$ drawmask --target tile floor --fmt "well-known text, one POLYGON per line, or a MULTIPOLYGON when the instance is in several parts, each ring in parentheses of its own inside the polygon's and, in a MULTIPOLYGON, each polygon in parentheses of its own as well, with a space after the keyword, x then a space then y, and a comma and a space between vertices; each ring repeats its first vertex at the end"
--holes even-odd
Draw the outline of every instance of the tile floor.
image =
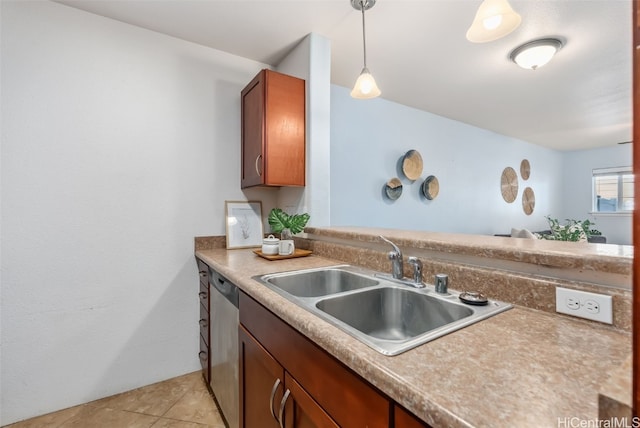
POLYGON ((182 376, 70 408, 6 426, 6 428, 145 428, 225 428, 223 421, 199 371, 182 376))

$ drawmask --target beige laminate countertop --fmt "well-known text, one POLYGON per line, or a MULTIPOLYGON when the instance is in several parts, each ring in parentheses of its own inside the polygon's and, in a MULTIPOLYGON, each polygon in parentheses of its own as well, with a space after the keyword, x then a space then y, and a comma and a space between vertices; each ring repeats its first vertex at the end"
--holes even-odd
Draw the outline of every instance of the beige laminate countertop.
POLYGON ((345 333, 252 279, 254 275, 341 264, 337 261, 312 255, 304 258, 270 261, 258 257, 250 249, 240 250, 213 249, 197 251, 196 255, 270 310, 397 402, 434 427, 548 427, 569 426, 570 419, 592 421, 598 418, 598 391, 613 370, 621 365, 631 354, 631 336, 591 323, 518 307, 393 357, 383 356, 345 333))

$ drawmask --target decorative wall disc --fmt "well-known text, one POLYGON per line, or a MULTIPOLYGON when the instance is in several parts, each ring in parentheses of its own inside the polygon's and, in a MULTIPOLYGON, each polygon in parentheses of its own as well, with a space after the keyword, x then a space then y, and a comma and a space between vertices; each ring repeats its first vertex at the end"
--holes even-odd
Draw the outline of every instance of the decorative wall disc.
POLYGON ((418 179, 422 173, 423 167, 423 161, 421 156, 419 152, 415 150, 409 150, 404 156, 402 162, 402 168, 403 172, 408 179, 413 181, 418 179))
POLYGON ((520 169, 520 173, 523 180, 528 180, 530 176, 530 164, 528 160, 524 158, 521 162, 520 169))
POLYGON ((518 180, 516 172, 513 168, 508 167, 503 170, 501 177, 501 191, 503 199, 507 202, 510 203, 514 202, 517 197, 518 191, 518 180))
POLYGON ((526 187, 523 193, 522 200, 523 210, 525 214, 530 215, 533 213, 535 206, 535 195, 533 191, 530 187, 526 187))
POLYGON ((388 181, 385 185, 385 193, 388 198, 392 200, 398 199, 402 195, 403 187, 401 181, 396 176, 388 181))
POLYGON ((432 200, 436 198, 439 192, 439 182, 436 176, 430 175, 424 181, 421 186, 422 193, 427 199, 432 200))

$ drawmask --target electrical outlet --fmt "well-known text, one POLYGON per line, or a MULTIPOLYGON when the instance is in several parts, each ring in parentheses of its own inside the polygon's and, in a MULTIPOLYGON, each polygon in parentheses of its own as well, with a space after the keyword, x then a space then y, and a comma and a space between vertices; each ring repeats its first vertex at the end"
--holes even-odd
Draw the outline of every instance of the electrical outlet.
POLYGON ((556 287, 556 310, 557 312, 610 324, 612 324, 612 297, 610 296, 581 291, 559 287, 556 287))

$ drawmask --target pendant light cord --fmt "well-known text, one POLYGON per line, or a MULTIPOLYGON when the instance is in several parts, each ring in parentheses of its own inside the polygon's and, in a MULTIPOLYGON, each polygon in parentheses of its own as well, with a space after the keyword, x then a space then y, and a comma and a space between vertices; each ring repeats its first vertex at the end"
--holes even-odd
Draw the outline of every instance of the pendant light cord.
POLYGON ((366 70, 367 66, 367 62, 366 45, 365 24, 365 7, 367 0, 360 0, 362 16, 362 23, 363 43, 364 63, 364 67, 366 70))

